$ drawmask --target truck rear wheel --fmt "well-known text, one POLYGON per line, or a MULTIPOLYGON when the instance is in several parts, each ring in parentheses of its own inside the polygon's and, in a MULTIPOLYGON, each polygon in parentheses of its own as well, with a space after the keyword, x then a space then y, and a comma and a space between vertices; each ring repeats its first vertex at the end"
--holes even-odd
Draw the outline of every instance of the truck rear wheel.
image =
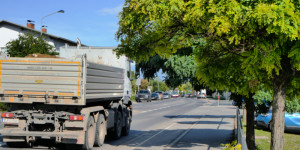
POLYGON ((127 107, 126 115, 125 120, 125 125, 122 130, 122 135, 127 136, 129 135, 130 127, 132 118, 131 114, 132 116, 132 113, 130 107, 127 107))
POLYGON ((117 111, 116 114, 116 118, 117 118, 114 126, 113 137, 115 139, 119 139, 121 137, 122 127, 122 113, 119 111, 117 111))
POLYGON ((83 145, 83 149, 88 150, 92 149, 95 141, 95 140, 96 124, 92 116, 89 116, 89 118, 87 122, 87 131, 85 133, 85 143, 83 145))
POLYGON ((20 142, 8 142, 6 143, 8 147, 17 148, 32 148, 32 143, 20 142))
POLYGON ((95 146, 98 146, 99 147, 103 145, 105 139, 106 131, 106 124, 105 119, 103 114, 99 114, 97 123, 96 128, 95 146))

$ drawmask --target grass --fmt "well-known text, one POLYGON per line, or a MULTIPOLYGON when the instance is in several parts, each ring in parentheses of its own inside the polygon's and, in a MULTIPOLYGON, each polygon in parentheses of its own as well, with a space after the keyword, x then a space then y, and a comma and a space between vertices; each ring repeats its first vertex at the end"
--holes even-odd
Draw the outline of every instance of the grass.
MULTIPOLYGON (((261 150, 270 150, 271 138, 271 132, 265 129, 256 126, 255 129, 255 134, 256 138, 255 141, 256 145, 256 149, 261 150)), ((295 150, 300 148, 300 135, 295 133, 284 133, 284 150, 295 150)), ((244 131, 246 135, 246 128, 245 123, 243 123, 244 127, 244 131)))
POLYGON ((136 102, 136 95, 132 94, 131 99, 130 97, 131 101, 136 102))

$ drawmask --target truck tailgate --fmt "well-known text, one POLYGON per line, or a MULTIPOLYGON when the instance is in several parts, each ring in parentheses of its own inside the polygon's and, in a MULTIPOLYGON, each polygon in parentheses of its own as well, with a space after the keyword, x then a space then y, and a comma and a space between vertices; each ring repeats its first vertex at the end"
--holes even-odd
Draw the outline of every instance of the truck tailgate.
POLYGON ((81 105, 85 102, 80 98, 82 94, 82 63, 81 59, 75 60, 71 60, 55 58, 7 58, 0 60, 0 102, 13 103, 26 103, 41 102, 47 104, 64 104, 81 105))

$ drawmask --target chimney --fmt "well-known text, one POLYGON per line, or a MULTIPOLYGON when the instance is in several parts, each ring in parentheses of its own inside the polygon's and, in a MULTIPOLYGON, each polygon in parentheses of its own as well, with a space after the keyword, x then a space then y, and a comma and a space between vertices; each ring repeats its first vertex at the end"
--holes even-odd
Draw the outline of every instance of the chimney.
POLYGON ((47 33, 47 28, 43 27, 42 30, 43 33, 47 33))
POLYGON ((42 33, 47 33, 47 27, 48 26, 42 25, 41 29, 42 33))
POLYGON ((35 26, 34 21, 30 20, 27 20, 27 26, 28 28, 35 29, 35 26))

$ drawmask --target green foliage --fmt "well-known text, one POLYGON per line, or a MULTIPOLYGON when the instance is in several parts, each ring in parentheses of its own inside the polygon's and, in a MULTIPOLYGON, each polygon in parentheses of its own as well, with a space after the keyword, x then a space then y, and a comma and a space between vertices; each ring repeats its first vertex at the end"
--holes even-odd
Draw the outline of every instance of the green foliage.
POLYGON ((298 97, 294 97, 292 100, 286 101, 285 106, 285 110, 289 113, 296 113, 296 112, 300 113, 300 100, 298 99, 296 98, 298 97))
POLYGON ((159 91, 163 91, 164 92, 169 91, 169 87, 166 85, 167 84, 163 82, 158 80, 150 80, 150 85, 148 86, 152 86, 152 92, 159 91))
POLYGON ((141 82, 140 89, 147 89, 150 83, 149 84, 148 80, 144 79, 141 79, 141 82))
POLYGON ((260 114, 264 114, 268 112, 272 103, 273 98, 273 94, 272 91, 267 91, 263 89, 264 90, 261 90, 257 91, 253 97, 254 100, 256 104, 256 112, 260 114))
POLYGON ((7 111, 9 108, 6 104, 2 103, 0 103, 0 111, 7 111))
POLYGON ((233 141, 232 143, 226 144, 220 144, 226 148, 223 148, 223 150, 241 150, 241 144, 239 144, 238 145, 237 140, 233 141))
POLYGON ((6 44, 8 55, 9 53, 11 57, 24 57, 28 55, 29 54, 38 53, 43 54, 56 55, 59 53, 53 52, 53 46, 47 43, 44 36, 33 34, 35 33, 27 33, 25 34, 19 34, 19 37, 16 39, 11 41, 6 44))
POLYGON ((130 98, 131 101, 136 101, 136 95, 134 93, 130 98))
POLYGON ((256 101, 258 104, 263 104, 267 101, 272 101, 273 99, 273 95, 272 91, 260 90, 258 91, 257 91, 253 97, 256 101))
POLYGON ((133 94, 134 92, 134 95, 137 90, 136 80, 134 71, 131 71, 131 75, 130 73, 131 79, 133 79, 131 82, 132 90, 133 94))
POLYGON ((182 84, 176 88, 180 91, 185 91, 183 92, 191 93, 191 92, 193 89, 192 84, 189 82, 182 84))
POLYGON ((160 55, 156 55, 154 56, 149 58, 148 60, 142 61, 139 63, 138 64, 136 67, 141 68, 141 72, 143 73, 144 78, 150 79, 151 78, 155 78, 155 74, 161 69, 165 70, 164 65, 164 63, 168 60, 166 59, 165 59, 159 56, 160 55))
POLYGON ((299 50, 300 24, 300 5, 298 0, 280 0, 275 1, 261 0, 191 0, 187 1, 177 0, 127 0, 120 15, 119 29, 115 36, 122 42, 116 50, 118 55, 124 54, 137 61, 148 60, 150 56, 158 55, 168 57, 172 54, 176 53, 178 49, 192 47, 197 65, 196 75, 202 84, 212 89, 228 90, 248 97, 257 91, 263 88, 267 90, 279 89, 278 85, 287 85, 287 90, 288 98, 299 96, 300 86, 300 70, 299 66, 300 62, 299 50))
POLYGON ((161 70, 168 75, 164 79, 167 85, 173 89, 180 85, 181 84, 190 81, 195 89, 198 90, 202 89, 203 87, 196 78, 195 76, 196 68, 196 62, 194 59, 192 48, 183 48, 179 50, 178 49, 177 53, 167 58, 163 56, 156 55, 148 58, 150 59, 139 62, 138 67, 142 69, 141 70, 145 78, 154 78, 156 73, 160 70, 161 70))

